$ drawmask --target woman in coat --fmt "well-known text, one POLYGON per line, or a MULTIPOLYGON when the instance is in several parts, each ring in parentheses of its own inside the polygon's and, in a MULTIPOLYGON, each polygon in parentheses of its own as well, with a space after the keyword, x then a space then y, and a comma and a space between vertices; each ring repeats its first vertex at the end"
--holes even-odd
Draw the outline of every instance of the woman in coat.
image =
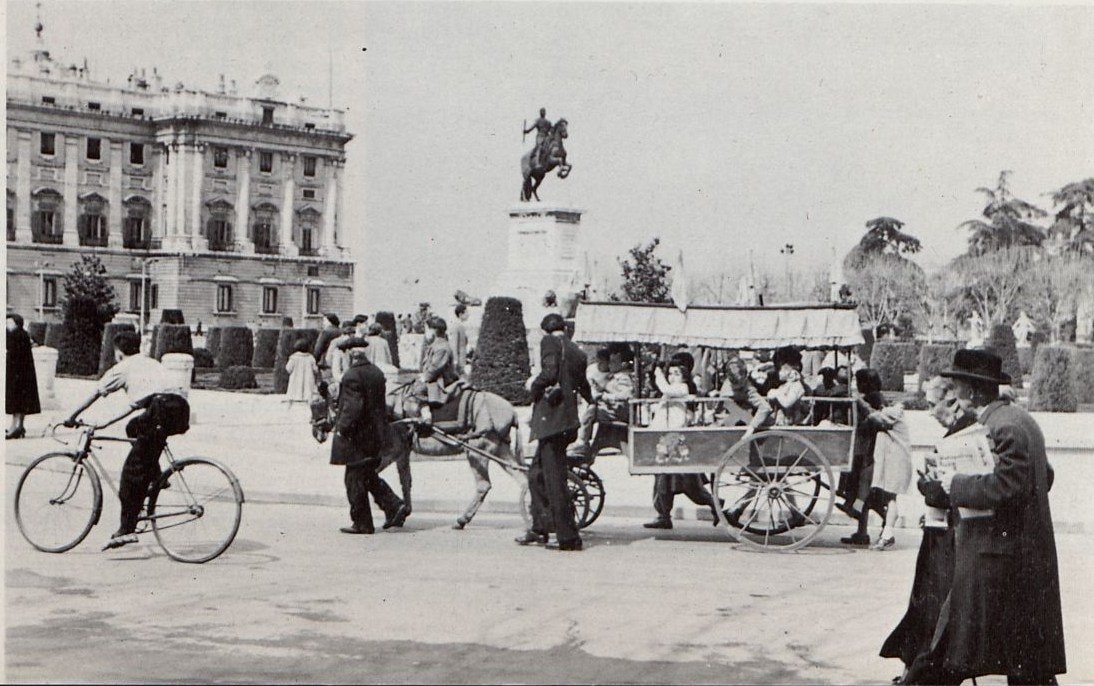
POLYGON ((24 419, 27 414, 39 414, 41 410, 32 350, 32 341, 23 327, 24 321, 20 315, 12 313, 8 315, 6 324, 7 330, 6 391, 5 411, 12 416, 12 424, 6 432, 6 439, 19 439, 25 437, 24 419))

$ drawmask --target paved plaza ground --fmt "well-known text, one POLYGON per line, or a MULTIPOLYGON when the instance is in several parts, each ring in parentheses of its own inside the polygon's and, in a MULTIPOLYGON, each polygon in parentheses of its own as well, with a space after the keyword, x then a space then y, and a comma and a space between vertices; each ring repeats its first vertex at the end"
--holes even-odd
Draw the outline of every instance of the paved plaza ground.
MULTIPOLYGON (((845 550, 837 540, 849 532, 847 520, 836 520, 810 548, 792 555, 749 553, 683 506, 676 530, 654 534, 640 527, 649 514, 651 477, 627 476, 625 459, 605 457, 596 463, 608 490, 606 514, 584 534, 588 550, 574 555, 519 548, 511 540, 521 529, 516 484, 498 470, 485 511, 462 533, 449 526, 472 493, 471 476, 463 460, 414 461, 416 509, 404 529, 354 538, 337 532, 348 521, 339 469, 327 465, 329 446, 316 444, 307 432, 305 408, 284 405, 279 397, 193 391, 196 423, 189 433, 171 441, 177 453, 218 456, 235 470, 248 496, 240 536, 225 555, 201 567, 172 562, 150 540, 114 552, 98 552, 116 522, 117 504, 108 496, 104 520, 81 546, 63 555, 38 554, 21 539, 10 516, 5 517, 6 663, 7 681, 197 682, 376 682, 885 683, 900 671, 899 662, 876 657, 881 642, 904 612, 920 533, 913 526, 898 531, 898 549, 881 553, 845 550)), ((1085 589, 1094 572, 1094 532, 1078 515, 1058 537, 1069 666, 1064 683, 1094 683, 1094 655, 1082 647, 1094 641, 1094 599, 1085 589)), ((59 446, 46 438, 33 438, 5 445, 6 512, 10 512, 15 479, 31 457, 59 446)), ((89 382, 60 379, 57 388, 60 402, 69 408, 92 388, 89 382)), ((123 457, 109 451, 104 462, 116 474, 123 457)), ((29 420, 30 433, 40 432, 51 415, 29 420)), ((1057 444, 1083 442, 1081 431, 1057 444)), ((1065 486, 1076 479, 1065 465, 1065 486)))

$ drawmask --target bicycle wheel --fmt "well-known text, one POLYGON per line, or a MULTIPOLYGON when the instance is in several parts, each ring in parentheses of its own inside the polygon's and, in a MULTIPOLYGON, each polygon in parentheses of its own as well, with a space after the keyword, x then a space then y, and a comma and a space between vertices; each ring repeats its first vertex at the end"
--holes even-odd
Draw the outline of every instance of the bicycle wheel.
POLYGON ((35 548, 43 552, 58 553, 68 551, 80 543, 99 520, 102 506, 102 493, 99 475, 86 462, 78 462, 73 453, 49 453, 34 460, 22 474, 16 490, 14 511, 17 524, 22 536, 35 548))
POLYGON ((229 469, 207 458, 188 458, 177 461, 162 473, 149 498, 147 515, 158 543, 171 558, 181 562, 202 563, 214 559, 226 550, 234 540, 240 524, 244 496, 238 481, 229 469))

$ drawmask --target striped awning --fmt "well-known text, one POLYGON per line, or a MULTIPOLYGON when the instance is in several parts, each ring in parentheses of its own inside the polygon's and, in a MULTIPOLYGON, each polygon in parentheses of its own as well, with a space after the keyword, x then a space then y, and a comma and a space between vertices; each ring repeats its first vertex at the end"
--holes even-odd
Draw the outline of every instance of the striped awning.
POLYGON ((671 305, 600 302, 583 302, 577 307, 574 340, 591 343, 617 342, 699 346, 742 349, 771 349, 790 345, 814 349, 848 348, 864 343, 856 309, 848 306, 824 305, 779 305, 767 307, 719 307, 691 306, 684 312, 671 305))

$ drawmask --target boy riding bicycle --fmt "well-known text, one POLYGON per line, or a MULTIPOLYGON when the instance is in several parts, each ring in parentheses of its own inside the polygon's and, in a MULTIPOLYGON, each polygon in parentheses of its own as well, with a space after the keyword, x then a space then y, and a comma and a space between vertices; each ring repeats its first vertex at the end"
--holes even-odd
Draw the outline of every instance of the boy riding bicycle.
POLYGON ((138 541, 135 532, 141 509, 150 486, 159 473, 159 457, 163 450, 168 436, 183 433, 188 430, 190 409, 181 387, 174 376, 156 360, 140 354, 141 337, 137 332, 125 331, 116 335, 113 340, 116 364, 104 374, 96 391, 65 420, 64 426, 77 426, 76 418, 98 399, 124 388, 134 409, 144 409, 142 413, 130 420, 126 427, 126 433, 134 442, 122 469, 118 493, 121 506, 120 526, 105 546, 104 551, 138 541))

